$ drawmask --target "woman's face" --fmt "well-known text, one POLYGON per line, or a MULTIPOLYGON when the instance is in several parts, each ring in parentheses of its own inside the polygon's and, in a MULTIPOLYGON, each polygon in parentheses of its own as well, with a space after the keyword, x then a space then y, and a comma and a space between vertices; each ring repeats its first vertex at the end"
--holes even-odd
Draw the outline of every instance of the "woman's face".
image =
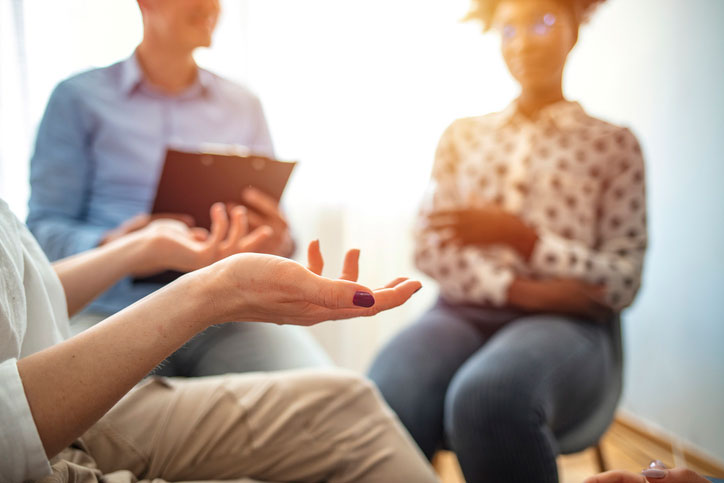
POLYGON ((501 35, 502 54, 510 72, 523 89, 542 90, 560 83, 567 56, 575 43, 577 27, 570 11, 553 0, 503 0, 496 10, 492 25, 501 35))

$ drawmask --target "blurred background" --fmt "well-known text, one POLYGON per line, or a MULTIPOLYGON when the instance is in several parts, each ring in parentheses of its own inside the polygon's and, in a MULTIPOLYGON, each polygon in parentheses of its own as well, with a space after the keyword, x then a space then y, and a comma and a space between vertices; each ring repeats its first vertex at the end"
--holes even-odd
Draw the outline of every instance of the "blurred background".
MULTIPOLYGON (((478 25, 461 23, 469 0, 426 2, 411 0, 225 0, 213 47, 197 53, 198 64, 250 87, 262 99, 279 158, 301 161, 283 200, 301 246, 318 237, 328 260, 327 275, 335 275, 346 247, 362 248, 361 281, 378 286, 401 274, 422 277, 427 286, 407 305, 373 319, 327 324, 311 329, 340 365, 365 372, 380 344, 423 312, 437 297, 435 284, 413 269, 411 224, 426 187, 438 138, 452 119, 504 109, 517 92, 500 57, 497 37, 481 35, 478 25)), ((676 445, 691 447, 724 463, 724 222, 724 61, 724 2, 716 0, 609 0, 583 30, 565 77, 565 92, 595 116, 630 127, 642 143, 647 167, 650 242, 642 289, 633 307, 624 314, 625 384, 621 413, 671 439, 676 445)), ((0 0, 0 195, 22 220, 27 213, 29 159, 37 126, 52 88, 63 78, 88 68, 107 65, 130 55, 141 37, 141 17, 133 0, 0 0)))

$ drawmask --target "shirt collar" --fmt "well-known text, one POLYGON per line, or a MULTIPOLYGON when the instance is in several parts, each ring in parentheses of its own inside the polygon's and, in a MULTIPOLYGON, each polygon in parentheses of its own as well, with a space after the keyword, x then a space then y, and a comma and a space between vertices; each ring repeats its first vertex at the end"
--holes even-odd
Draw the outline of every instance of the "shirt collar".
POLYGON ((143 73, 140 66, 135 52, 130 57, 121 63, 120 87, 123 93, 129 95, 139 86, 143 79, 143 73))
MULTIPOLYGON (((134 52, 130 57, 121 63, 121 67, 120 86, 123 93, 129 96, 144 82, 144 75, 136 54, 138 53, 134 52)), ((203 95, 211 95, 214 84, 214 75, 210 72, 201 68, 197 68, 197 77, 193 84, 178 95, 184 97, 191 96, 199 92, 203 95)))
POLYGON ((585 114, 582 108, 578 102, 563 100, 556 102, 545 107, 539 112, 536 120, 531 120, 523 115, 518 108, 518 101, 515 100, 499 113, 497 123, 498 127, 532 122, 538 124, 551 124, 560 129, 564 129, 569 128, 580 123, 581 115, 585 114))
POLYGON ((203 91, 205 95, 210 95, 212 92, 214 84, 214 75, 210 72, 206 70, 199 67, 197 70, 197 79, 196 81, 200 86, 203 91))

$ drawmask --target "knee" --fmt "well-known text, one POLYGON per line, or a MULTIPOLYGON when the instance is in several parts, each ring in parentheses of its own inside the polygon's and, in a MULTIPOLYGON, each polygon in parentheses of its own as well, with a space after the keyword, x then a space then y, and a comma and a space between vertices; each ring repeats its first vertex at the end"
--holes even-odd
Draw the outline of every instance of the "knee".
POLYGON ((323 386, 328 396, 333 399, 348 401, 354 400, 358 404, 366 405, 371 407, 380 405, 381 399, 378 391, 374 383, 362 375, 351 371, 343 370, 335 370, 326 372, 319 382, 320 386, 323 386))
POLYGON ((388 346, 375 359, 368 373, 369 378, 373 383, 376 391, 378 389, 385 401, 397 412, 404 412, 415 406, 429 389, 430 381, 434 380, 435 371, 431 368, 426 368, 419 362, 419 358, 409 348, 388 346))
POLYGON ((529 383, 513 375, 498 374, 486 371, 472 372, 463 371, 453 379, 446 395, 445 408, 445 427, 449 434, 459 434, 473 431, 494 432, 496 427, 504 431, 514 431, 518 428, 523 428, 539 424, 543 417, 541 408, 529 383))

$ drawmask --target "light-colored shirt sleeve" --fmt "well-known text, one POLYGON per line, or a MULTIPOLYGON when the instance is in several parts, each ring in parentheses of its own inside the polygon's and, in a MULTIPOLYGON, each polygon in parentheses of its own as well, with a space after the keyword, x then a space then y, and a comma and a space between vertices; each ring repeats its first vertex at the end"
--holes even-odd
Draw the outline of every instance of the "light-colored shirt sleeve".
POLYGON ((12 483, 37 479, 50 474, 50 466, 32 416, 18 371, 16 358, 0 362, 0 424, 2 428, 0 434, 0 483, 12 483))
POLYGON ((620 310, 631 304, 640 286, 644 257, 647 245, 647 236, 645 202, 645 179, 644 162, 638 142, 629 130, 623 129, 620 135, 626 148, 624 155, 611 163, 604 179, 597 217, 597 245, 592 248, 579 241, 569 239, 545 229, 538 229, 539 239, 530 260, 531 269, 539 274, 552 277, 572 278, 607 287, 607 301, 612 308, 620 310))
POLYGON ((36 428, 17 367, 17 361, 25 349, 30 346, 39 348, 52 343, 56 328, 54 315, 49 312, 43 313, 41 319, 28 324, 28 308, 35 314, 47 307, 51 294, 57 302, 56 287, 45 285, 36 268, 51 270, 47 261, 37 248, 26 245, 22 230, 25 230, 10 213, 6 204, 0 199, 0 483, 17 483, 40 478, 50 473, 50 466, 36 428))
POLYGON ((425 229, 424 223, 426 214, 434 210, 454 208, 464 206, 459 197, 457 183, 458 155, 455 144, 456 123, 453 123, 444 133, 437 148, 428 198, 420 213, 415 234, 415 262, 417 267, 439 283, 441 294, 450 302, 501 306, 506 303, 508 289, 514 278, 514 272, 504 261, 503 257, 487 257, 487 251, 479 247, 468 246, 461 248, 453 246, 442 246, 439 241, 439 235, 433 231, 425 229))
POLYGON ((31 162, 31 194, 27 224, 50 259, 57 260, 85 251, 97 246, 108 227, 96 226, 86 221, 86 216, 93 165, 88 151, 89 131, 86 126, 85 112, 72 85, 61 82, 52 93, 38 131, 35 149, 31 162))

